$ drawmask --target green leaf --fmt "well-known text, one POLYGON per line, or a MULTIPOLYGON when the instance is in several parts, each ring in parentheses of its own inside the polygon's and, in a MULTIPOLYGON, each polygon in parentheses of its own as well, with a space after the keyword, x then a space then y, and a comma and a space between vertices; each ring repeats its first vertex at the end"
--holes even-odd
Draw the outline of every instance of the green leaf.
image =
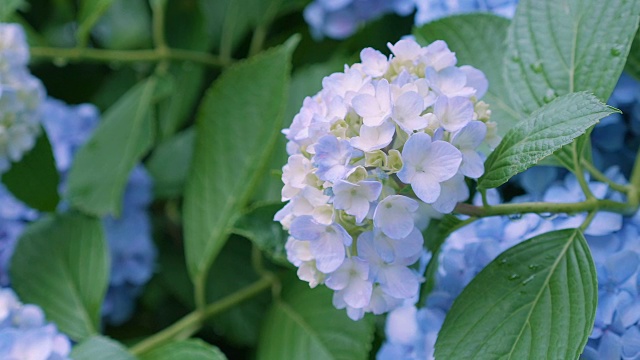
POLYGON ((216 347, 198 339, 187 339, 189 340, 176 341, 156 348, 144 354, 141 358, 141 360, 175 360, 179 359, 200 360, 227 360, 226 356, 216 347))
POLYGON ((35 303, 42 307, 48 319, 56 323, 60 330, 77 342, 99 332, 100 313, 102 302, 108 285, 109 273, 109 257, 101 221, 79 214, 64 214, 46 217, 29 226, 18 242, 11 263, 11 273, 12 285, 25 303, 35 303))
POLYGON ((274 221, 274 216, 283 206, 282 202, 263 204, 254 207, 240 218, 234 227, 233 232, 250 240, 266 255, 273 261, 282 265, 290 265, 286 255, 285 244, 287 240, 288 234, 282 227, 280 223, 274 221))
POLYGON ((6 22, 10 17, 16 11, 21 7, 25 5, 24 0, 3 0, 0 4, 0 22, 6 22))
POLYGON ((282 125, 281 121, 287 96, 291 54, 297 40, 294 38, 283 45, 229 68, 213 85, 207 92, 200 108, 196 126, 196 143, 192 165, 185 189, 184 218, 186 258, 190 275, 197 284, 203 277, 225 242, 230 230, 258 184, 268 163, 282 125))
POLYGON ((640 30, 636 34, 632 43, 625 67, 625 71, 626 71, 633 76, 638 80, 640 80, 640 30))
POLYGON ((593 326, 597 302, 597 281, 595 269, 586 240, 578 229, 566 229, 543 234, 517 245, 500 255, 475 277, 455 301, 439 333, 435 348, 435 358, 442 359, 577 359, 586 343, 593 326))
POLYGON ((483 189, 498 187, 507 181, 513 176, 536 164, 562 147, 570 143, 602 118, 618 110, 607 106, 588 93, 582 92, 565 95, 556 99, 533 113, 526 119, 520 122, 507 133, 500 144, 490 155, 485 162, 485 173, 478 181, 478 187, 483 189))
POLYGON ((640 16, 640 1, 616 0, 605 1, 593 0, 559 0, 555 1, 521 0, 509 30, 505 71, 506 84, 516 108, 523 113, 528 114, 547 103, 552 99, 572 92, 589 91, 603 102, 608 99, 623 69, 633 38, 636 33, 640 16))
POLYGON ((91 31, 96 23, 109 8, 112 4, 114 0, 81 0, 78 15, 78 28, 76 34, 76 38, 79 44, 83 45, 87 43, 91 31))
POLYGON ((33 149, 24 155, 21 161, 12 164, 10 169, 6 173, 2 175, 2 181, 15 197, 19 199, 32 208, 42 211, 54 212, 59 201, 58 189, 59 177, 50 143, 46 133, 43 130, 41 134, 37 139, 33 149))
POLYGON ((181 64, 172 66, 169 70, 173 80, 173 89, 180 89, 180 96, 169 96, 158 104, 159 138, 163 140, 174 134, 189 118, 198 99, 201 94, 204 81, 205 68, 201 65, 186 62, 181 64))
MULTIPOLYGON (((249 241, 237 236, 231 236, 229 240, 211 267, 208 278, 207 295, 208 303, 213 303, 259 280, 260 276, 255 272, 251 262, 252 254, 252 247, 249 241)), ((255 347, 259 337, 259 325, 264 317, 269 305, 272 296, 266 291, 232 308, 213 317, 207 322, 217 334, 225 338, 229 343, 243 347, 255 347)))
POLYGON ((359 321, 354 321, 348 318, 345 311, 336 309, 332 304, 332 291, 324 287, 310 289, 307 284, 297 280, 291 283, 291 287, 285 287, 281 299, 274 302, 263 323, 257 354, 257 360, 305 359, 310 360, 325 360, 340 359, 349 360, 368 359, 373 339, 374 327, 374 318, 370 315, 359 321))
POLYGON ((489 88, 483 100, 490 105, 491 112, 491 120, 497 122, 499 135, 503 136, 521 117, 518 111, 514 110, 510 102, 508 89, 504 82, 500 63, 495 59, 503 59, 506 50, 505 41, 510 20, 495 15, 487 14, 466 14, 448 17, 426 24, 419 28, 414 28, 413 33, 417 41, 424 46, 436 40, 442 40, 446 41, 450 49, 455 52, 459 65, 471 65, 483 71, 489 81, 489 88))
POLYGON ((135 86, 120 98, 105 114, 100 124, 90 139, 77 153, 69 175, 67 197, 76 208, 93 215, 102 216, 109 214, 119 215, 121 209, 122 197, 130 172, 152 145, 154 139, 152 106, 158 82, 158 78, 152 77, 135 86))
POLYGON ((158 145, 149 159, 146 163, 147 168, 154 180, 154 189, 155 197, 163 199, 176 198, 182 195, 193 156, 193 151, 195 139, 195 132, 193 128, 190 128, 177 134, 158 145))
POLYGON ((102 336, 93 336, 73 347, 70 357, 75 360, 136 360, 135 356, 128 352, 124 346, 116 341, 102 336))

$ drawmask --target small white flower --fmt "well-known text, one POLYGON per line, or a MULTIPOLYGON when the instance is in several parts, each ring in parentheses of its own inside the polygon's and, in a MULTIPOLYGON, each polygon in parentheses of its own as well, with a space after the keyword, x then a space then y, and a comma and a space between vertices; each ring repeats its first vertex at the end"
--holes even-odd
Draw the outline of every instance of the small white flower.
POLYGON ((414 223, 412 215, 418 208, 418 202, 405 196, 397 195, 392 195, 379 202, 375 210, 373 218, 375 227, 380 229, 384 234, 393 239, 399 239, 407 237, 414 230, 414 223))
POLYGON ((373 94, 368 94, 366 93, 355 96, 352 101, 355 112, 363 118, 363 123, 368 126, 380 126, 385 120, 391 116, 391 98, 390 85, 386 79, 383 79, 378 81, 374 88, 373 94))
POLYGON ((391 143, 393 136, 395 133, 395 126, 391 121, 386 121, 378 126, 372 126, 362 125, 360 128, 360 136, 353 137, 350 141, 352 146, 363 151, 368 152, 384 148, 391 143))
POLYGON ((464 175, 476 179, 480 177, 484 172, 484 161, 480 155, 476 150, 485 138, 487 133, 487 128, 485 124, 479 121, 471 121, 464 127, 452 135, 451 144, 457 147, 460 151, 462 155, 462 162, 460 168, 460 172, 464 175))
POLYGON ((345 260, 341 266, 327 277, 325 283, 330 289, 337 291, 336 296, 341 296, 347 305, 354 308, 363 308, 368 305, 371 297, 372 289, 372 283, 369 279, 369 268, 368 263, 357 257, 353 257, 345 260))
POLYGON ((381 76, 385 74, 388 68, 388 62, 386 56, 380 52, 371 48, 366 48, 361 51, 360 56, 365 74, 373 77, 377 77, 381 76))
POLYGON ((333 203, 336 209, 344 210, 347 214, 355 216, 357 223, 361 223, 369 211, 370 203, 378 199, 382 189, 382 184, 377 181, 361 181, 355 184, 342 180, 336 183, 333 187, 334 196, 333 203))
POLYGON ((461 162, 462 156, 459 150, 449 143, 442 141, 431 141, 430 136, 424 133, 417 133, 410 137, 405 144, 402 152, 402 156, 404 164, 403 167, 397 175, 400 180, 407 184, 411 184, 412 188, 418 197, 426 203, 433 203, 440 195, 441 188, 440 183, 453 177, 457 172, 461 162))
POLYGON ((474 112, 473 105, 469 99, 457 96, 450 98, 441 95, 436 101, 434 107, 434 113, 443 128, 448 131, 453 132, 460 130, 473 120, 474 112))

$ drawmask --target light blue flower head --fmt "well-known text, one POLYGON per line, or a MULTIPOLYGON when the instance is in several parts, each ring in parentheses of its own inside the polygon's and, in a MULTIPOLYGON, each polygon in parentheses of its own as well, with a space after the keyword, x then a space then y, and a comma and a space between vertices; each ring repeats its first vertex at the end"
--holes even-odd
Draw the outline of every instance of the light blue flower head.
POLYGON ((71 343, 67 336, 59 332, 54 324, 46 322, 45 315, 41 308, 35 305, 21 303, 11 288, 0 288, 0 359, 32 359, 55 360, 67 360, 71 349, 71 343))
MULTIPOLYGON (((321 92, 306 99, 289 129, 283 131, 289 141, 286 147, 290 157, 283 169, 282 200, 290 202, 274 216, 290 234, 286 247, 288 258, 298 269, 298 276, 313 287, 323 283, 335 291, 333 302, 336 307, 345 308, 350 318, 359 319, 367 312, 384 313, 417 295, 421 279, 412 265, 421 257, 424 239, 421 232, 428 224, 428 218, 452 212, 458 202, 466 200, 470 194, 464 177, 476 178, 484 174, 483 157, 477 149, 488 140, 487 128, 489 124, 487 105, 479 100, 487 90, 487 80, 479 70, 467 66, 457 67, 455 54, 440 40, 424 48, 412 40, 402 40, 388 45, 393 55, 388 57, 370 47, 361 51, 361 62, 324 78, 321 92)), ((331 6, 340 6, 338 0, 331 6)))

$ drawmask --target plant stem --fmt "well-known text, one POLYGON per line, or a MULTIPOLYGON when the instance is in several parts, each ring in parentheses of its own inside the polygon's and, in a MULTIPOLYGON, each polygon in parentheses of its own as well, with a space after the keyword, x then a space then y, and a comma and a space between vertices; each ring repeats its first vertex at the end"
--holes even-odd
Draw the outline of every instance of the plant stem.
POLYGON ((585 177, 582 169, 581 162, 578 152, 577 141, 574 141, 572 145, 573 150, 572 152, 574 167, 574 172, 581 188, 586 197, 586 200, 595 199, 595 197, 591 190, 585 177))
POLYGON ((601 172, 591 163, 583 160, 582 163, 583 168, 589 172, 594 179, 600 182, 606 183, 610 188, 614 190, 622 193, 626 193, 629 191, 629 187, 625 185, 617 183, 608 178, 606 175, 601 172))
POLYGON ((274 281, 274 277, 263 277, 252 284, 220 300, 208 305, 201 310, 196 310, 188 314, 172 325, 142 341, 130 348, 131 353, 137 356, 177 338, 187 338, 199 330, 206 319, 257 295, 271 286, 274 281))
POLYGON ((163 52, 156 49, 140 50, 112 50, 88 48, 65 48, 43 47, 32 47, 30 50, 32 58, 41 58, 57 60, 65 62, 76 62, 81 61, 104 62, 108 63, 115 62, 158 62, 167 60, 174 61, 190 61, 207 65, 213 67, 226 67, 233 63, 233 59, 223 59, 220 57, 201 52, 187 50, 166 48, 163 52))
POLYGON ((589 199, 581 202, 569 203, 526 202, 524 203, 512 203, 483 207, 476 206, 464 203, 458 203, 454 211, 461 214, 477 217, 484 217, 515 214, 530 213, 566 213, 571 214, 581 212, 599 210, 620 213, 626 215, 632 214, 637 210, 637 206, 630 204, 609 200, 589 199))

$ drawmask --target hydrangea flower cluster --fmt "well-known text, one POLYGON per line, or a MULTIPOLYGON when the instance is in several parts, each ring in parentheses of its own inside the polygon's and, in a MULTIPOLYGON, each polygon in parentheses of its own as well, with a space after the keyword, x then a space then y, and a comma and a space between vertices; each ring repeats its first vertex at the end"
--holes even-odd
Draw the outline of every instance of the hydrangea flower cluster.
POLYGON ((29 59, 29 52, 24 31, 19 25, 0 23, 0 174, 8 170, 11 163, 21 160, 22 156, 34 146, 36 138, 40 131, 40 105, 45 95, 44 87, 38 79, 31 75, 27 67, 29 59))
POLYGON ((71 344, 67 336, 59 332, 54 324, 46 322, 44 313, 40 307, 30 304, 22 304, 14 292, 8 288, 0 288, 0 358, 7 359, 69 360, 71 344))
MULTIPOLYGON (((143 286, 150 280, 155 266, 156 250, 151 237, 151 227, 149 215, 146 210, 153 198, 151 177, 140 164, 132 172, 124 196, 122 215, 117 219, 109 217, 102 220, 111 255, 111 273, 109 287, 102 310, 103 318, 109 323, 115 325, 121 324, 131 317, 137 297, 141 294, 143 286)), ((101 119, 98 109, 90 104, 70 106, 59 100, 48 98, 42 104, 42 123, 50 139, 56 162, 56 166, 61 176, 61 191, 64 192, 65 180, 76 152, 89 138, 101 119)), ((19 237, 27 224, 39 218, 39 213, 13 197, 7 189, 0 184, 0 285, 6 286, 10 285, 8 266, 19 237)))
POLYGON ((456 67, 456 57, 441 40, 423 48, 412 40, 402 40, 388 47, 394 55, 388 57, 370 47, 361 52, 361 62, 325 78, 321 92, 306 99, 290 128, 283 131, 287 137, 288 164, 283 167, 282 201, 290 201, 275 217, 291 235, 286 245, 289 260, 299 268, 298 275, 313 287, 322 282, 335 291, 334 306, 346 309, 351 318, 358 319, 366 312, 383 313, 397 306, 402 300, 414 297, 418 292, 420 277, 408 267, 421 257, 423 237, 413 218, 451 212, 458 201, 465 201, 470 196, 464 177, 477 178, 484 172, 482 156, 477 149, 483 141, 493 146, 499 141, 486 103, 478 100, 487 91, 487 81, 482 72, 470 66, 456 67))
POLYGON ((305 8, 303 15, 306 21, 311 28, 311 32, 314 37, 320 39, 324 36, 335 39, 344 39, 352 35, 363 24, 367 21, 372 20, 388 13, 394 12, 402 16, 410 15, 414 9, 413 0, 315 0, 305 8))

